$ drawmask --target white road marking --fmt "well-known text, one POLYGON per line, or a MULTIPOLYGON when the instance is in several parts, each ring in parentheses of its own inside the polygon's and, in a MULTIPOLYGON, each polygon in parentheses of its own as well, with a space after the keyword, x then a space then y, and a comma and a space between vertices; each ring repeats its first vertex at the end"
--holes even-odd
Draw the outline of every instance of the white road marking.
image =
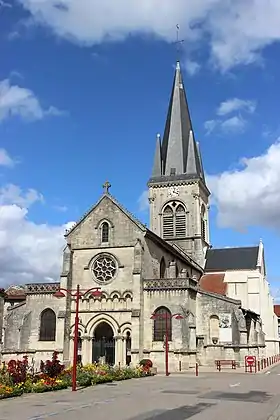
POLYGON ((230 387, 236 387, 240 385, 240 383, 235 383, 237 384, 230 384, 230 387))

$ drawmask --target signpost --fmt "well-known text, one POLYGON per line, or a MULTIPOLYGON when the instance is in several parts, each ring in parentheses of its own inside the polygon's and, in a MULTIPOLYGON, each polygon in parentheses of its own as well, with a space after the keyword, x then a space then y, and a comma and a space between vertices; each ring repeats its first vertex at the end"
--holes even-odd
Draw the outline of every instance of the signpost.
POLYGON ((248 372, 253 373, 253 367, 254 369, 255 374, 257 371, 256 356, 252 356, 248 355, 250 356, 245 356, 245 372, 248 372))

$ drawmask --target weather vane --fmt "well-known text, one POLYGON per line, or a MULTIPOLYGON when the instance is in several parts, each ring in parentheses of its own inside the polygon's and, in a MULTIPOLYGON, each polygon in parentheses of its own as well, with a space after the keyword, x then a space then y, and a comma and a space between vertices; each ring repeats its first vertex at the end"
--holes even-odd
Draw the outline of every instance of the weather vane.
POLYGON ((180 27, 178 23, 176 26, 176 41, 174 43, 176 46, 177 56, 177 60, 179 60, 180 46, 184 43, 184 39, 180 39, 179 37, 180 31, 180 27))

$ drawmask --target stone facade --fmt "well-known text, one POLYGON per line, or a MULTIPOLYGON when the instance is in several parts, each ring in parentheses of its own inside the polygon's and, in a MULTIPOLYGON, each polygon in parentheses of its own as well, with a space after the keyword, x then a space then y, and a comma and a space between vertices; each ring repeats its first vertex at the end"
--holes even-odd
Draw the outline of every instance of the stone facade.
POLYGON ((212 364, 215 358, 234 358, 242 362, 244 354, 261 353, 263 346, 260 321, 257 315, 249 315, 256 318, 249 336, 244 314, 240 307, 240 301, 204 292, 198 288, 198 281, 203 272, 200 266, 178 249, 160 238, 135 219, 108 193, 104 193, 100 200, 83 219, 66 234, 67 245, 64 251, 61 283, 28 285, 24 288, 25 300, 20 302, 6 302, 4 313, 4 344, 1 357, 5 360, 27 353, 38 367, 40 361, 50 357, 54 349, 62 354, 65 363, 70 363, 73 357, 73 343, 75 308, 75 298, 56 299, 53 293, 60 289, 76 289, 79 284, 82 292, 95 287, 101 287, 102 299, 97 299, 86 293, 80 300, 79 313, 79 324, 80 342, 79 353, 82 363, 91 363, 97 354, 116 365, 136 364, 143 358, 150 358, 159 370, 164 369, 164 340, 155 340, 154 334, 155 322, 151 317, 158 308, 165 307, 173 314, 179 313, 183 316, 182 320, 172 319, 172 336, 170 342, 170 371, 186 370, 198 361, 203 365, 212 364), (42 314, 47 308, 55 312, 56 320, 55 338, 50 341, 40 340, 40 333, 42 314), (102 353, 100 341, 97 336, 99 327, 107 324, 112 333, 108 345, 108 354, 102 353), (211 323, 213 317, 221 321, 226 313, 233 317, 224 335, 220 326, 214 338, 211 323), (102 230, 99 223, 108 223, 109 227, 106 242, 102 242, 102 230), (238 315, 244 322, 237 322, 238 315), (166 269, 162 272, 162 260, 166 269))
POLYGON ((164 369, 165 357, 164 341, 167 333, 169 339, 170 371, 187 370, 198 362, 203 365, 213 365, 215 359, 234 359, 242 363, 246 354, 262 355, 265 351, 261 320, 258 313, 243 309, 241 301, 221 294, 205 292, 200 288, 199 281, 204 271, 206 252, 210 245, 208 206, 209 191, 206 185, 200 153, 192 129, 179 63, 177 64, 163 142, 157 137, 155 163, 149 183, 150 221, 151 230, 133 217, 109 192, 109 183, 104 183, 104 192, 99 201, 65 235, 66 243, 63 253, 62 271, 59 282, 32 284, 21 287, 11 287, 6 291, 5 306, 0 298, 0 330, 3 321, 3 341, 1 355, 2 360, 8 360, 27 353, 38 368, 40 361, 51 357, 53 351, 58 351, 66 364, 72 363, 73 355, 73 343, 76 302, 75 291, 80 287, 79 312, 79 336, 78 357, 83 364, 99 361, 121 366, 130 364, 137 365, 142 358, 150 358, 160 371, 164 369), (100 287, 101 297, 97 298, 91 292, 100 287), (59 299, 53 295, 58 291, 65 297, 59 299))
POLYGON ((209 216, 208 191, 201 182, 197 181, 183 182, 177 180, 173 182, 153 184, 149 184, 150 221, 150 228, 159 236, 164 238, 163 225, 163 212, 166 206, 171 203, 183 204, 187 210, 186 219, 187 231, 185 238, 175 238, 171 241, 177 244, 189 255, 203 267, 205 263, 205 252, 210 242, 209 233, 209 216), (205 226, 205 233, 203 238, 201 234, 201 227, 202 219, 205 226))

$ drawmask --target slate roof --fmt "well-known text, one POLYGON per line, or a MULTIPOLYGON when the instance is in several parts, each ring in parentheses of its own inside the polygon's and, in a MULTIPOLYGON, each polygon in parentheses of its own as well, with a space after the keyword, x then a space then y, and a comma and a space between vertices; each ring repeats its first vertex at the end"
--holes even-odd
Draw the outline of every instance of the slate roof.
POLYGON ((221 274, 206 274, 202 276, 199 282, 199 287, 204 291, 219 294, 225 296, 226 296, 227 288, 227 283, 224 283, 224 278, 225 274, 223 273, 221 274))
POLYGON ((275 304, 277 305, 274 305, 274 312, 278 318, 279 316, 280 318, 280 305, 279 304, 275 304))
POLYGON ((171 176, 175 181, 177 177, 185 179, 201 179, 205 184, 205 180, 199 148, 194 135, 182 75, 179 62, 177 62, 166 122, 162 144, 159 135, 157 138, 154 165, 151 178, 149 182, 160 182, 171 176))
POLYGON ((214 271, 239 270, 252 270, 256 269, 259 249, 258 245, 253 247, 241 247, 233 248, 213 249, 209 249, 206 254, 206 259, 205 272, 214 271))

